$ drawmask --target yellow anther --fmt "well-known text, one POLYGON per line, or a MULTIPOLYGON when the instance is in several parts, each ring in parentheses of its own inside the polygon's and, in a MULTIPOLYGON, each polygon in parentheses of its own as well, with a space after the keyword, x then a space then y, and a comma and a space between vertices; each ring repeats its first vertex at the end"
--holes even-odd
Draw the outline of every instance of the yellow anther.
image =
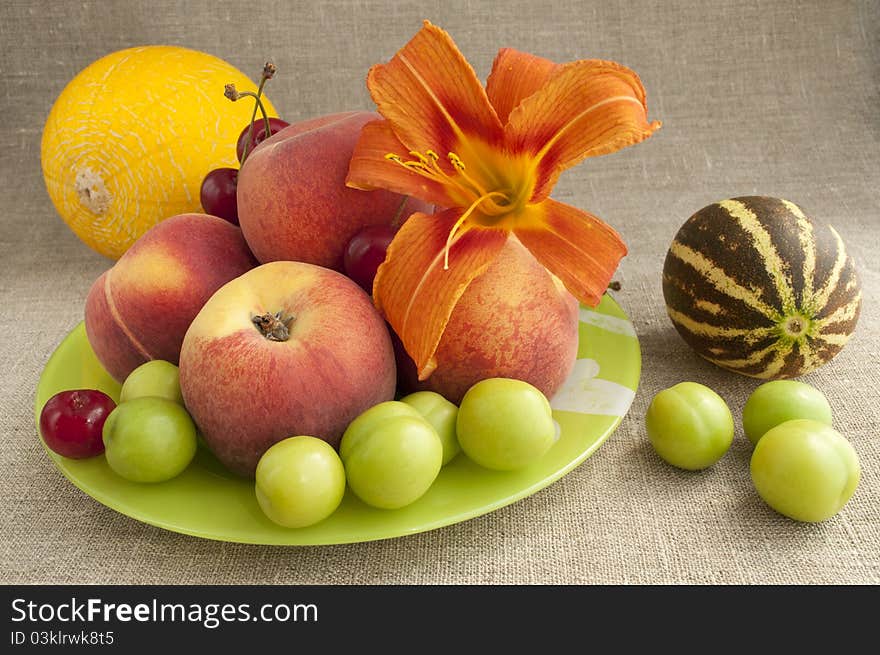
POLYGON ((444 186, 455 188, 458 192, 466 197, 473 197, 480 195, 475 190, 464 185, 457 175, 448 173, 440 167, 438 154, 432 150, 427 150, 425 154, 415 151, 408 152, 413 159, 407 161, 395 153, 386 153, 385 158, 403 166, 409 170, 444 186))
POLYGON ((401 165, 410 171, 442 185, 451 191, 453 197, 459 197, 472 204, 468 213, 479 204, 486 202, 483 211, 489 214, 496 215, 507 211, 506 204, 501 205, 492 198, 498 196, 507 201, 508 194, 496 191, 490 192, 474 178, 465 171, 465 166, 460 156, 453 152, 448 153, 447 158, 453 169, 452 173, 444 169, 439 165, 440 158, 434 150, 426 150, 424 154, 414 150, 408 153, 414 159, 404 160, 401 156, 394 153, 385 154, 386 159, 401 165))

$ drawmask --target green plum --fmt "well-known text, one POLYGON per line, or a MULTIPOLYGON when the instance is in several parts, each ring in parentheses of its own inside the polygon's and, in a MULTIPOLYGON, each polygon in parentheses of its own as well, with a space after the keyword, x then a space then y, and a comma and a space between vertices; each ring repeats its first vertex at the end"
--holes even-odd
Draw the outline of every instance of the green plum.
POLYGON ((742 420, 744 432, 753 445, 770 429, 786 421, 796 419, 813 419, 832 426, 832 412, 828 400, 822 392, 806 383, 790 380, 776 380, 760 385, 754 390, 745 403, 742 420))
POLYGON ((432 391, 420 391, 409 394, 400 400, 417 409, 420 413, 436 430, 443 446, 443 456, 442 465, 448 464, 461 450, 457 439, 456 426, 458 407, 440 394, 432 391))
POLYGON ((809 419, 796 419, 779 424, 766 432, 757 443, 751 457, 750 470, 754 485, 761 498, 774 510, 790 518, 805 522, 819 522, 827 519, 839 512, 852 496, 860 480, 860 466, 857 454, 849 441, 838 432, 823 422, 809 419))
POLYGON ((386 401, 368 409, 352 421, 343 434, 339 450, 349 487, 364 502, 374 507, 386 509, 396 509, 410 504, 419 498, 430 488, 440 471, 443 457, 443 445, 435 429, 416 409, 401 401, 386 401))
POLYGON ((306 527, 322 521, 333 513, 341 503, 345 489, 345 473, 341 459, 332 446, 322 439, 304 435, 290 437, 274 444, 262 455, 257 465, 255 476, 255 491, 259 506, 269 519, 282 526, 292 528, 306 527))
POLYGON ((659 392, 652 399, 645 418, 647 433, 653 448, 662 459, 673 466, 688 470, 702 470, 716 463, 730 448, 734 434, 734 421, 728 406, 720 396, 707 386, 692 382, 682 382, 659 392))
POLYGON ((486 468, 496 470, 513 470, 522 468, 541 458, 559 438, 557 428, 548 399, 539 389, 524 381, 508 378, 488 378, 480 381, 470 387, 463 397, 459 408, 456 427, 459 443, 463 452, 476 463, 486 468))
POLYGON ((173 478, 186 469, 196 453, 197 445, 195 424, 183 406, 165 398, 148 396, 136 398, 120 404, 110 414, 104 423, 103 438, 107 462, 111 469, 123 478, 137 482, 160 482, 173 478))
POLYGON ((122 385, 120 393, 120 403, 139 397, 152 396, 163 397, 183 405, 184 403, 180 387, 178 366, 165 360, 151 360, 137 367, 127 376, 122 385))

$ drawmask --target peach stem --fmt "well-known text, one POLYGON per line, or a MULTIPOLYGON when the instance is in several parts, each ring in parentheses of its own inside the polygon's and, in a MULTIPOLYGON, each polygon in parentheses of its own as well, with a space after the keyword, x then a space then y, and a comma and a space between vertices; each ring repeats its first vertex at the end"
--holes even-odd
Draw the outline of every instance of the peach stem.
POLYGON ((260 315, 251 317, 252 322, 262 335, 267 339, 271 341, 288 341, 290 333, 289 330, 290 323, 294 320, 294 316, 283 317, 283 312, 280 311, 273 314, 267 313, 260 315))

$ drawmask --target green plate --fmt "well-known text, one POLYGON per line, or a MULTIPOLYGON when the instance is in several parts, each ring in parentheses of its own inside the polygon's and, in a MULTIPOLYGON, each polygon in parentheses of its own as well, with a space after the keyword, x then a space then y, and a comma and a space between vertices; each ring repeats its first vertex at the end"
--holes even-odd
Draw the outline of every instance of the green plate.
MULTIPOLYGON (((286 545, 334 544, 384 539, 435 529, 482 515, 529 496, 553 483, 584 461, 611 435, 630 406, 639 382, 641 362, 639 343, 630 321, 610 296, 606 296, 596 309, 580 309, 579 354, 572 375, 551 401, 561 436, 548 453, 532 466, 513 472, 496 472, 482 469, 461 454, 444 467, 429 491, 415 503, 397 510, 382 510, 369 507, 347 491, 339 509, 327 519, 308 528, 288 529, 275 525, 264 516, 257 503, 252 483, 232 476, 203 446, 186 472, 169 481, 158 484, 129 483, 110 470, 103 455, 85 460, 66 459, 45 448, 60 471, 77 487, 102 504, 135 519, 168 530, 204 538, 233 542, 286 545)), ((36 389, 35 414, 37 418, 46 401, 58 391, 77 388, 98 388, 117 400, 120 386, 102 369, 87 341, 82 322, 60 344, 47 363, 36 389)))

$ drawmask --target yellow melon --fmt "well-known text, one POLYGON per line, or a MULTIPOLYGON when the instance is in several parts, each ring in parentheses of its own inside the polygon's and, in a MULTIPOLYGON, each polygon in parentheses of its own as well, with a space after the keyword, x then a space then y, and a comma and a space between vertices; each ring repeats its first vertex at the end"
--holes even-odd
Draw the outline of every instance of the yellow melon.
MULTIPOLYGON (((58 213, 79 238, 94 250, 113 259, 119 258, 137 238, 161 220, 179 214, 201 211, 199 192, 203 177, 213 168, 238 165, 235 152, 237 136, 250 119, 255 104, 248 98, 233 102, 224 96, 224 86, 232 82, 239 91, 256 91, 256 84, 232 65, 212 55, 182 47, 152 45, 116 51, 92 63, 69 82, 52 106, 42 134, 41 161, 46 188, 58 213)), ((268 114, 278 116, 272 104, 263 97, 268 114)))

